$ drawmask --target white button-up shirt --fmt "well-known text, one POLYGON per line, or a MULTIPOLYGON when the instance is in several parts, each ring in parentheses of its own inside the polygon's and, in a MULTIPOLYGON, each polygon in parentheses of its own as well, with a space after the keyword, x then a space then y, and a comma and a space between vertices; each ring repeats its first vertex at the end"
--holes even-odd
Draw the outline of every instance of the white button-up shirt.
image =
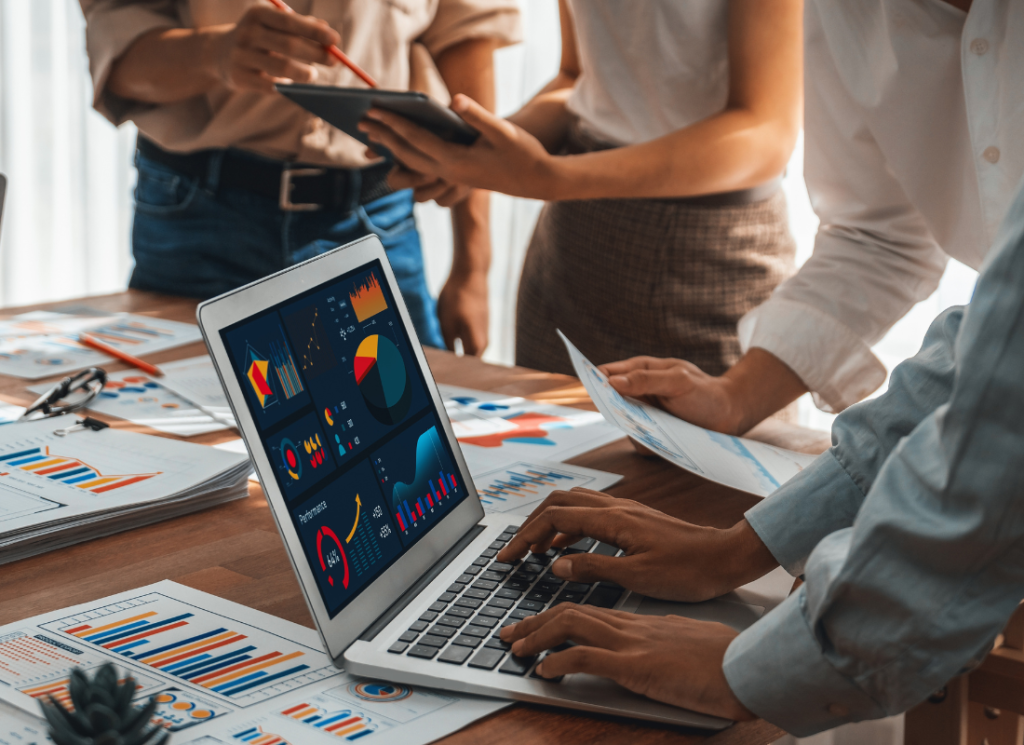
POLYGON ((740 320, 740 337, 745 349, 758 346, 777 356, 800 376, 822 408, 838 411, 865 397, 884 381, 886 370, 870 349, 913 305, 935 291, 949 256, 978 269, 1024 173, 1024 3, 1011 0, 975 0, 968 15, 940 0, 809 0, 806 9, 806 63, 805 176, 812 204, 821 221, 812 258, 766 302, 740 320))

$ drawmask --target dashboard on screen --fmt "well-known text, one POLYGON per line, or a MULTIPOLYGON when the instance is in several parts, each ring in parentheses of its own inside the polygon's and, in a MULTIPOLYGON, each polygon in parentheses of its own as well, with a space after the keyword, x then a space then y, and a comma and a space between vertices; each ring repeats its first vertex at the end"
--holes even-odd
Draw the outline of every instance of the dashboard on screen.
POLYGON ((379 261, 374 261, 220 332, 256 426, 329 616, 333 617, 466 497, 467 490, 433 404, 379 261))

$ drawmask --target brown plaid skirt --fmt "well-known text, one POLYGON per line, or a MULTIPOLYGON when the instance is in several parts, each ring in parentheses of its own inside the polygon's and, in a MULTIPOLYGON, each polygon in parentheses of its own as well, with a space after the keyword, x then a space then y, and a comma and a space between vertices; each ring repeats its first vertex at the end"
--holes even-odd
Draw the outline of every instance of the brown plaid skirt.
POLYGON ((596 200, 552 202, 544 206, 527 252, 517 301, 516 363, 530 368, 573 374, 569 358, 555 331, 560 328, 594 363, 601 364, 640 355, 685 358, 713 375, 721 374, 741 356, 736 325, 741 316, 767 299, 774 288, 794 272, 795 244, 789 232, 785 199, 781 191, 762 201, 736 206, 704 206, 671 199, 596 200))

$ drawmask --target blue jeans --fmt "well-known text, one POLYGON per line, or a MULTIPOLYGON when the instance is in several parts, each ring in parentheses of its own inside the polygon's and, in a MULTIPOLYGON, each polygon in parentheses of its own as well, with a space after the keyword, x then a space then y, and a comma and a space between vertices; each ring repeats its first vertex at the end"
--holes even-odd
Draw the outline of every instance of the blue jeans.
POLYGON ((233 188, 209 189, 201 181, 137 154, 135 161, 138 171, 132 241, 135 265, 129 284, 130 288, 207 299, 251 282, 372 233, 381 239, 418 335, 422 344, 444 348, 434 301, 426 285, 421 244, 414 217, 411 191, 400 191, 348 211, 282 212, 274 199, 245 190, 233 188))

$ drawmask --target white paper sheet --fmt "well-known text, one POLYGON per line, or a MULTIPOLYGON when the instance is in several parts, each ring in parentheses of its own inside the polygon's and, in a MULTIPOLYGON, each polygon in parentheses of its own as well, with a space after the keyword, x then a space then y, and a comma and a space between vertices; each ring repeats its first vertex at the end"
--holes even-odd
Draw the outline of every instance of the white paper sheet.
MULTIPOLYGON (((139 684, 136 702, 141 703, 155 695, 161 703, 156 719, 171 731, 174 744, 235 745, 252 741, 261 745, 320 745, 358 740, 377 745, 422 745, 453 732, 510 704, 505 702, 359 679, 335 668, 323 651, 316 631, 169 581, 0 627, 0 695, 26 713, 38 712, 36 699, 51 691, 59 700, 68 699, 65 682, 72 664, 91 670, 111 661, 125 677, 130 674, 139 684)), ((0 742, 33 723, 0 707, 0 742)))
POLYGON ((231 427, 237 427, 233 414, 217 373, 209 356, 203 356, 181 360, 161 365, 164 376, 158 380, 162 386, 187 400, 209 415, 231 427))
POLYGON ((536 402, 528 399, 439 384, 439 390, 457 438, 468 460, 486 455, 495 466, 510 465, 518 461, 539 461, 560 462, 622 438, 621 432, 607 423, 600 413, 536 402))
POLYGON ((817 456, 791 451, 744 438, 720 434, 685 422, 655 407, 624 397, 612 388, 605 377, 564 335, 559 333, 570 354, 575 370, 597 407, 607 419, 632 438, 636 439, 665 459, 687 470, 718 483, 763 497, 768 495, 811 463, 817 456))
POLYGON ((201 333, 196 325, 129 314, 106 314, 84 309, 79 313, 31 312, 0 322, 0 374, 29 379, 39 379, 59 375, 112 361, 111 357, 78 343, 78 334, 88 332, 110 345, 139 357, 201 340, 201 333))
POLYGON ((583 467, 547 461, 516 461, 509 463, 504 458, 475 450, 466 453, 467 462, 482 503, 486 512, 519 515, 529 515, 537 505, 554 491, 581 487, 601 491, 621 481, 620 475, 583 467))
POLYGON ((25 411, 25 407, 7 403, 0 401, 0 425, 10 424, 15 422, 25 411))

